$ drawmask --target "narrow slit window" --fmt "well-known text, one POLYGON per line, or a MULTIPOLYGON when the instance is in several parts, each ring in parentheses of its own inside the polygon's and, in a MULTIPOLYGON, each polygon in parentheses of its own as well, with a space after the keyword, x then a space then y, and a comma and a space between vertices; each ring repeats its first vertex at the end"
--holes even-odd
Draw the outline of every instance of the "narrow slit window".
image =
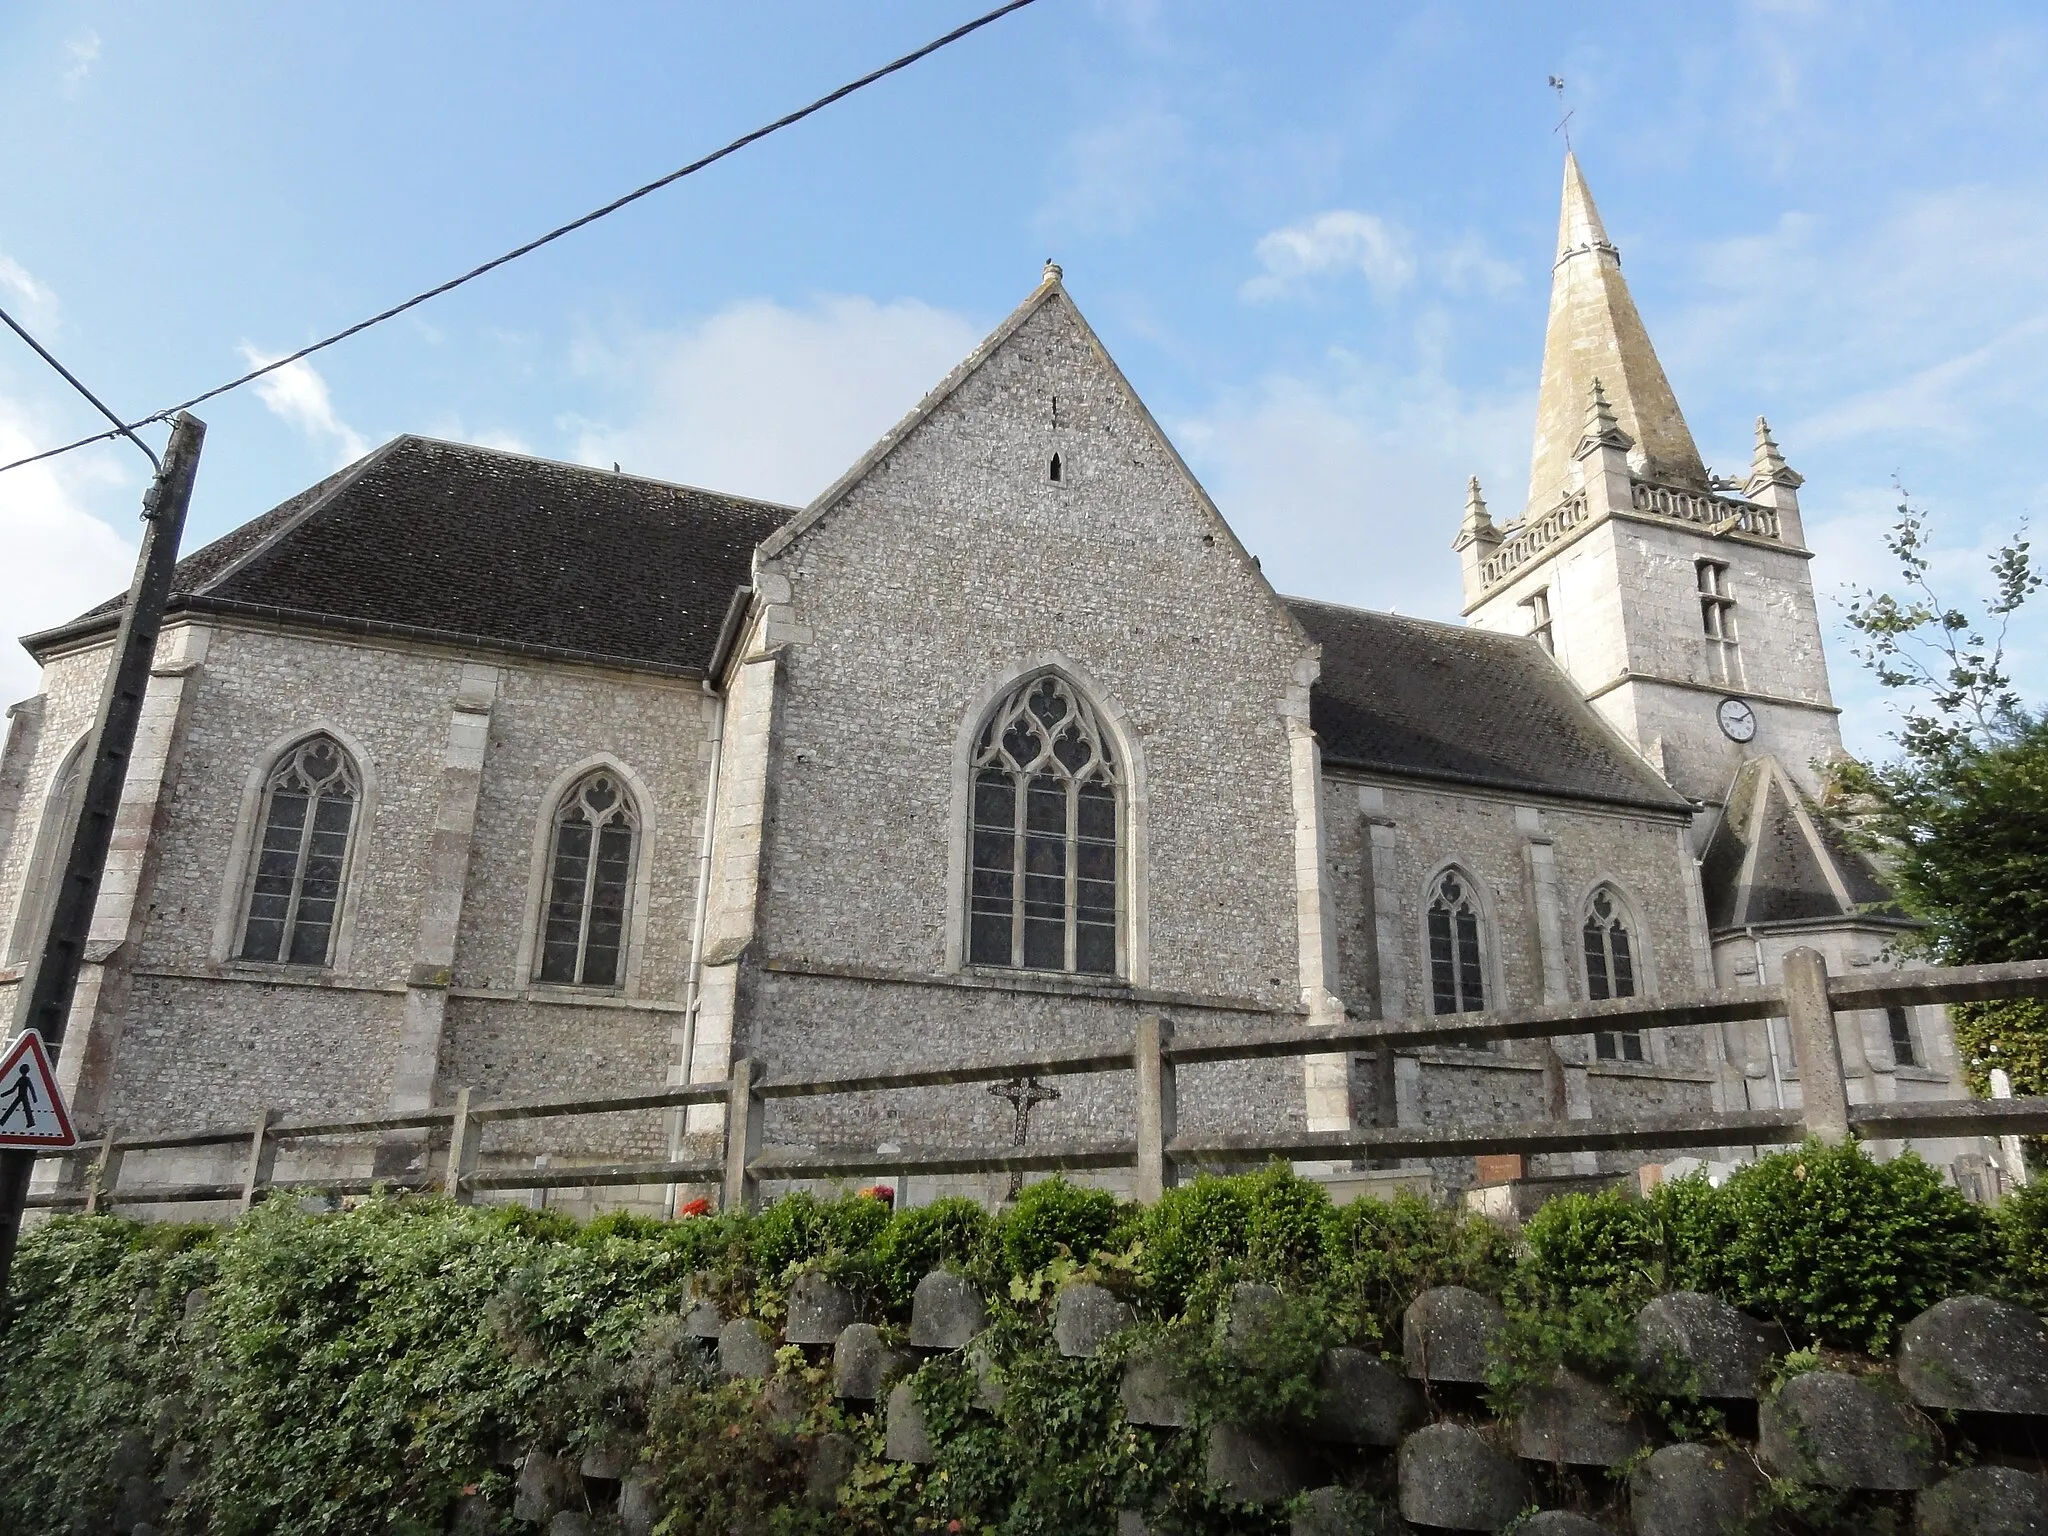
POLYGON ((1049 480, 1054 483, 1062 482, 1062 462, 1061 457, 1058 453, 1054 453, 1049 462, 1049 480))
POLYGON ((1729 590, 1728 566, 1725 562, 1703 560, 1696 562, 1696 578, 1703 628, 1713 675, 1717 681, 1733 685, 1741 682, 1735 612, 1735 601, 1729 590))
MULTIPOLYGON (((1596 1001, 1633 997, 1637 991, 1632 938, 1621 905, 1610 890, 1602 886, 1590 899, 1582 930, 1588 1000, 1596 1001)), ((1640 1031, 1597 1031, 1594 1036, 1597 1059, 1640 1062, 1646 1060, 1644 1037, 1640 1031)))
POLYGON ((1920 1065, 1909 1012, 1904 1006, 1887 1006, 1886 1014, 1895 1065, 1909 1067, 1920 1065))
POLYGON ((1427 921, 1433 1012, 1440 1014, 1483 1011, 1486 1006, 1482 921, 1470 878, 1455 868, 1440 875, 1432 889, 1427 921))
POLYGON ((622 976, 637 839, 637 821, 632 803, 617 775, 601 768, 578 781, 565 795, 555 818, 542 923, 538 980, 568 986, 614 987, 622 976))
POLYGON ((1045 674, 1013 691, 986 724, 975 748, 970 863, 968 960, 971 964, 1111 976, 1119 973, 1121 802, 1115 758, 1090 706, 1064 679, 1045 674))
POLYGON ((360 777, 347 751, 324 733, 301 742, 282 758, 266 784, 259 843, 255 855, 239 957, 246 961, 323 967, 330 961, 360 794, 360 777))

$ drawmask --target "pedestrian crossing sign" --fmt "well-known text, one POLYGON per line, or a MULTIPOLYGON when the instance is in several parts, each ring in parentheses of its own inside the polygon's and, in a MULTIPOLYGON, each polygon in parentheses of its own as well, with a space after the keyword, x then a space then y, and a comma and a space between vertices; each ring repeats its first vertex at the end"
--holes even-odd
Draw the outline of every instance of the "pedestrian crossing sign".
POLYGON ((0 1148, 59 1150, 77 1146, 78 1139, 67 1107, 57 1084, 49 1056, 38 1031, 26 1030, 13 1039, 0 1056, 0 1148))

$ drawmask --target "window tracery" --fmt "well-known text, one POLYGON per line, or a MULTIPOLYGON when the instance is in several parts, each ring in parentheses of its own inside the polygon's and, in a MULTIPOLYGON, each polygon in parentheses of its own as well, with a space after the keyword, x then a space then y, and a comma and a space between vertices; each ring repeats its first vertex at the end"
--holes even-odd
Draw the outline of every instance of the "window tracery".
POLYGON ((282 756, 266 782, 261 818, 262 836, 255 854, 239 957, 250 961, 318 966, 329 964, 361 788, 359 773, 347 750, 325 733, 305 738, 282 756))
POLYGON ((972 964, 1102 975, 1118 974, 1121 801, 1115 754, 1090 705, 1064 678, 1045 673, 1016 688, 993 713, 977 741, 973 757, 968 959, 972 964))
MULTIPOLYGON (((1635 958, 1625 910, 1610 887, 1601 886, 1589 897, 1582 932, 1588 999, 1595 1001, 1636 996, 1637 989, 1635 958)), ((1647 1058, 1641 1031, 1597 1031, 1594 1037, 1597 1058, 1605 1060, 1643 1061, 1647 1058)))
POLYGON ((1486 1000, 1483 920, 1471 878, 1458 868, 1445 869, 1432 884, 1427 915, 1427 928, 1433 1012, 1439 1014, 1484 1011, 1486 1000))
POLYGON ((564 795, 556 813, 550 849, 538 981, 573 986, 610 987, 620 984, 639 820, 630 797, 616 772, 600 768, 579 779, 564 795))

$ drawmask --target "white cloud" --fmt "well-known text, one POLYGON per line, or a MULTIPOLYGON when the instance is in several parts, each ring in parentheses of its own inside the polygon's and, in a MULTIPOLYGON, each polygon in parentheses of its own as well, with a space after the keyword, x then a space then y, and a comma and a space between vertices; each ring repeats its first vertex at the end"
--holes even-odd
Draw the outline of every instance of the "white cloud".
MULTIPOLYGON (((264 406, 316 444, 332 444, 338 451, 337 467, 362 457, 369 449, 368 442, 336 413, 326 381, 308 360, 301 359, 265 376, 253 386, 264 406)), ((245 342, 239 350, 253 369, 275 360, 245 342)))
POLYGON ((1269 232, 1258 241, 1253 251, 1265 271, 1244 284, 1239 293, 1247 300, 1258 301, 1282 297, 1311 277, 1359 273, 1382 297, 1404 287, 1414 276, 1415 264, 1407 231, 1375 215, 1353 210, 1340 209, 1322 212, 1306 220, 1269 232))
POLYGON ((60 77, 67 95, 72 93, 91 72, 101 54, 101 40, 96 31, 88 30, 66 41, 64 51, 67 62, 60 77))
POLYGON ((0 253, 0 288, 11 300, 25 322, 47 325, 55 320, 57 303, 56 294, 16 261, 0 253))
MULTIPOLYGON (((85 511, 78 490, 92 478, 115 481, 121 471, 89 456, 76 455, 26 466, 0 475, 0 547, 7 555, 0 563, 0 618, 7 632, 0 639, 0 702, 11 703, 35 692, 37 666, 14 642, 19 636, 61 624, 127 587, 135 550, 119 533, 85 511)), ((16 401, 0 395, 0 462, 7 462, 48 445, 55 434, 42 429, 16 401)))
POLYGON ((1225 514, 1275 585, 1285 592, 1454 621, 1460 606, 1458 566, 1449 546, 1457 531, 1467 476, 1477 473, 1491 490, 1502 516, 1518 513, 1534 399, 1529 392, 1472 397, 1426 371, 1403 376, 1340 353, 1325 380, 1273 375, 1253 389, 1226 397, 1205 414, 1173 423, 1173 433, 1225 514))
POLYGON ((644 334, 611 343, 587 342, 578 361, 583 372, 601 377, 619 398, 614 418, 572 422, 577 460, 736 493, 801 505, 849 467, 980 341, 980 331, 963 317, 909 299, 882 303, 863 297, 824 297, 799 310, 764 300, 739 302, 679 331, 644 334))
POLYGON ((1185 116, 1157 107, 1143 106, 1114 119, 1079 130, 1071 136, 1054 169, 1054 182, 1039 213, 1038 223, 1048 236, 1060 234, 1129 236, 1185 188, 1194 155, 1194 134, 1185 116))

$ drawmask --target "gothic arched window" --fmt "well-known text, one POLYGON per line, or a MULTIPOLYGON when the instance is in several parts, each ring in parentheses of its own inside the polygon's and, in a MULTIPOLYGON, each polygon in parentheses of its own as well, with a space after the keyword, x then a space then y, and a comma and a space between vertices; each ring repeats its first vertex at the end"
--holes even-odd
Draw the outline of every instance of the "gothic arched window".
POLYGON ((1431 887, 1427 918, 1433 1013, 1441 1014, 1482 1011, 1486 1006, 1483 920, 1471 879, 1460 869, 1443 870, 1431 887))
POLYGON ((600 768, 582 777, 566 792, 556 813, 551 843, 538 979, 547 983, 601 987, 617 986, 621 979, 638 822, 632 801, 617 773, 600 768))
POLYGON ((361 793, 358 770, 346 750, 330 736, 319 733, 298 743, 281 757, 266 782, 261 813, 261 837, 254 860, 239 958, 251 961, 321 966, 329 962, 348 863, 348 850, 361 793))
POLYGON ((1102 975, 1118 972, 1120 806, 1116 760, 1089 704, 1060 676, 1041 675, 1016 688, 990 716, 973 753, 969 962, 975 964, 1102 975))
POLYGON ((44 801, 43 814, 37 826, 29 867, 18 899, 8 957, 11 963, 25 963, 42 937, 55 902, 70 835, 77 822, 87 774, 86 741, 79 742, 62 762, 44 801))
MULTIPOLYGON (((1636 964, 1625 909, 1611 888, 1601 885, 1589 899, 1582 929, 1588 999, 1595 1001, 1636 996, 1636 964)), ((1646 1060, 1643 1037, 1640 1031, 1601 1031, 1594 1033, 1596 1054, 1599 1059, 1638 1061, 1646 1060)))

